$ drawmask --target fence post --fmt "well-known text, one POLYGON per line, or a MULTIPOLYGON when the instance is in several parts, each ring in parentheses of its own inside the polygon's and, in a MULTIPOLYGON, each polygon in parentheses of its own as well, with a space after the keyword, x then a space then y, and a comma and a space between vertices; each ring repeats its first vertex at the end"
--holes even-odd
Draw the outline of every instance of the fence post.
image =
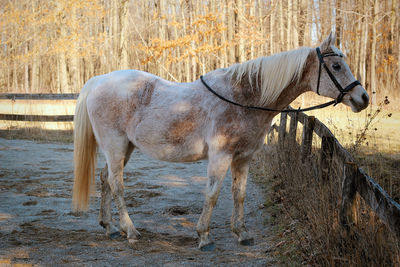
POLYGON ((366 174, 363 170, 359 169, 357 175, 357 191, 360 195, 376 214, 388 227, 394 233, 400 241, 400 205, 396 202, 371 178, 366 174))
POLYGON ((306 116, 305 119, 303 126, 302 141, 302 145, 301 150, 302 160, 303 160, 308 157, 307 156, 311 154, 312 140, 313 132, 315 124, 315 117, 313 116, 306 116))
POLYGON ((287 113, 283 112, 281 114, 280 121, 279 132, 278 141, 281 146, 283 146, 286 135, 287 116, 287 113))
POLYGON ((321 172, 320 176, 322 181, 325 182, 329 179, 330 170, 331 170, 332 161, 334 150, 334 137, 330 136, 322 136, 321 146, 320 159, 320 168, 321 172))
POLYGON ((291 114, 290 119, 290 125, 288 139, 289 137, 289 144, 291 145, 295 144, 296 140, 297 127, 298 123, 298 114, 297 112, 293 114, 291 114))
POLYGON ((355 163, 351 162, 344 162, 344 170, 342 188, 342 197, 340 215, 340 221, 342 225, 349 229, 349 225, 354 223, 355 224, 357 223, 356 204, 355 198, 357 190, 357 185, 356 181, 358 169, 358 167, 355 163))

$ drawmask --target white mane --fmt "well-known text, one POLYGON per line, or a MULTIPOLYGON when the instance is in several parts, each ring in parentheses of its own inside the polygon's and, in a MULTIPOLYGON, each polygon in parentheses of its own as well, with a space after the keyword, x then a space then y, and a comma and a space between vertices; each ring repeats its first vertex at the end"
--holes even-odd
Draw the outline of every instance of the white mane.
POLYGON ((239 64, 235 64, 228 68, 227 72, 234 83, 239 83, 243 77, 247 75, 253 90, 260 90, 261 95, 259 104, 264 106, 274 102, 278 98, 281 93, 290 83, 294 81, 298 82, 298 80, 301 76, 307 57, 312 49, 304 47, 298 49, 280 53, 269 56, 262 57, 239 64), (261 88, 257 88, 259 83, 261 88))

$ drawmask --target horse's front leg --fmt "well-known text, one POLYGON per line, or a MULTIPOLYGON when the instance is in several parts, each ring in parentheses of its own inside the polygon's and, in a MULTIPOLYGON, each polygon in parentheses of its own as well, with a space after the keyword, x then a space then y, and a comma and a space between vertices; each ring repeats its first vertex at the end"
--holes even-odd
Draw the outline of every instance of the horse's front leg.
POLYGON ((238 235, 238 240, 241 245, 253 245, 254 241, 252 237, 248 233, 245 226, 244 219, 244 201, 246 193, 246 186, 248 174, 249 166, 249 160, 239 160, 237 161, 233 161, 231 165, 232 179, 232 193, 233 197, 234 205, 233 211, 231 219, 231 228, 234 234, 238 235))
POLYGON ((199 219, 196 229, 200 239, 199 244, 199 248, 204 251, 213 250, 215 246, 213 242, 209 239, 209 227, 212 213, 213 209, 216 204, 223 180, 226 174, 226 172, 231 162, 231 156, 224 154, 222 155, 215 155, 209 158, 208 169, 207 171, 208 175, 208 179, 207 186, 205 194, 205 200, 202 213, 199 219))

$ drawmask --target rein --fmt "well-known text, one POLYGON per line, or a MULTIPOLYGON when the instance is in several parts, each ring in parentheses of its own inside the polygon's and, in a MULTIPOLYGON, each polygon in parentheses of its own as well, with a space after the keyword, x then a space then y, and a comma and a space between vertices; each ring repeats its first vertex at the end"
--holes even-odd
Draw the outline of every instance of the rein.
POLYGON ((322 70, 321 66, 323 65, 329 76, 332 81, 340 93, 336 99, 322 104, 306 108, 300 109, 285 109, 281 110, 262 107, 252 106, 248 106, 237 103, 222 96, 215 91, 204 81, 203 76, 200 76, 200 79, 203 84, 209 91, 222 100, 229 103, 243 108, 255 110, 259 110, 273 112, 282 112, 286 113, 293 112, 301 112, 319 109, 327 107, 331 105, 335 106, 343 100, 344 95, 348 93, 351 89, 358 85, 362 84, 357 80, 351 83, 344 89, 339 83, 326 65, 323 59, 324 57, 333 56, 337 56, 342 57, 342 55, 335 53, 329 52, 331 53, 326 53, 322 54, 317 46, 316 50, 319 61, 319 68, 317 90, 317 94, 320 95, 319 93, 321 70, 322 70))

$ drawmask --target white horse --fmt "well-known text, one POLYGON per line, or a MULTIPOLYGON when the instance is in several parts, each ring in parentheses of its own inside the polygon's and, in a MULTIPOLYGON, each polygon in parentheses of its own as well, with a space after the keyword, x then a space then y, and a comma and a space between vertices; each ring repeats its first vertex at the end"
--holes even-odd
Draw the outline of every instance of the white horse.
POLYGON ((111 202, 113 196, 119 211, 120 230, 126 233, 129 242, 136 242, 140 236, 128 214, 124 198, 123 168, 135 148, 156 159, 173 162, 191 162, 208 158, 208 179, 203 209, 196 227, 199 238, 199 248, 203 250, 213 249, 214 245, 209 236, 211 215, 219 194, 227 169, 231 166, 232 178, 232 191, 234 204, 230 227, 241 245, 251 245, 253 240, 245 228, 243 207, 250 160, 255 152, 263 145, 265 136, 270 127, 271 120, 279 111, 263 111, 246 108, 228 102, 233 102, 246 106, 256 106, 278 110, 286 108, 297 96, 307 91, 314 91, 321 95, 332 98, 349 106, 356 113, 368 106, 369 98, 365 89, 356 81, 344 59, 343 54, 334 46, 335 38, 332 34, 317 48, 302 48, 252 60, 226 68, 218 69, 205 74, 203 78, 207 86, 199 80, 189 83, 177 83, 164 80, 154 75, 136 70, 117 71, 92 78, 84 85, 77 102, 75 117, 74 166, 73 208, 77 211, 87 211, 91 183, 93 183, 96 163, 96 146, 104 153, 107 163, 101 174, 102 192, 99 222, 110 236, 119 233, 119 229, 111 223, 111 202), (211 88, 221 97, 218 97, 207 88, 211 88), (347 86, 344 90, 341 86, 347 86))

